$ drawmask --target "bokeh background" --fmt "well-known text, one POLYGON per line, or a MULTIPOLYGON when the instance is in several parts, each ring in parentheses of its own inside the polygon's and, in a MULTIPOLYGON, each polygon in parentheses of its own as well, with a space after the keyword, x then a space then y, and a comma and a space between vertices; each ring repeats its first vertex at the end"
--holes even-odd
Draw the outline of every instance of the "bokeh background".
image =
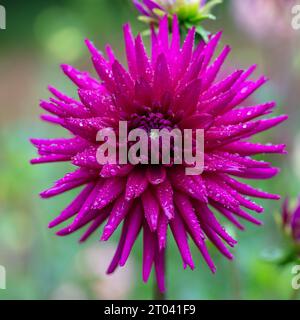
MULTIPOLYGON (((35 156, 35 151, 28 141, 29 137, 59 137, 66 133, 39 120, 38 99, 49 97, 46 88, 48 84, 53 84, 60 89, 74 95, 74 88, 59 70, 59 63, 70 63, 79 68, 93 71, 83 40, 87 37, 93 40, 100 49, 109 41, 120 58, 124 60, 121 25, 130 20, 135 31, 142 31, 144 26, 135 19, 137 14, 129 0, 68 0, 20 1, 0 1, 7 9, 7 31, 0 30, 0 258, 0 264, 7 268, 7 290, 0 290, 0 299, 151 299, 153 289, 152 278, 146 286, 141 279, 141 238, 137 243, 128 265, 109 278, 104 274, 116 246, 116 238, 106 244, 99 243, 100 231, 85 245, 78 245, 79 234, 66 238, 59 238, 47 229, 48 222, 61 211, 74 195, 70 193, 49 201, 39 200, 38 193, 49 186, 71 167, 63 164, 32 167, 28 161, 35 156)), ((251 102, 277 100, 279 107, 275 113, 287 113, 291 116, 289 122, 259 137, 262 142, 288 143, 289 156, 267 156, 283 171, 275 180, 256 183, 258 187, 296 199, 300 191, 300 130, 299 126, 300 106, 300 31, 292 30, 290 5, 298 1, 266 0, 224 0, 224 4, 216 8, 217 21, 205 24, 210 31, 224 30, 223 43, 230 43, 233 49, 224 71, 247 66, 255 63, 259 65, 257 75, 264 73, 272 80, 254 96, 251 102)), ((212 247, 211 252, 219 269, 216 276, 211 275, 195 248, 193 254, 198 268, 193 272, 183 270, 179 255, 172 240, 168 252, 168 299, 288 299, 296 294, 291 289, 291 264, 280 268, 271 262, 287 249, 276 219, 280 211, 281 202, 262 201, 266 211, 263 218, 265 225, 259 228, 248 225, 246 232, 239 232, 229 227, 240 243, 234 250, 235 262, 228 262, 212 247)))

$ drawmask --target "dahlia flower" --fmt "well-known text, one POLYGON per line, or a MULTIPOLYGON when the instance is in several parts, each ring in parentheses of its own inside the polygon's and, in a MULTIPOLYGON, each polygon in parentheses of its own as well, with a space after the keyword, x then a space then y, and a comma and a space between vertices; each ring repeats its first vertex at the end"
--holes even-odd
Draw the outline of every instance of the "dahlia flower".
POLYGON ((284 153, 285 146, 249 142, 252 136, 275 126, 286 120, 286 116, 263 119, 255 119, 271 113, 276 103, 269 102, 254 106, 241 107, 244 101, 267 81, 264 76, 255 81, 249 79, 254 70, 254 65, 245 71, 238 69, 219 82, 216 77, 231 48, 226 46, 215 60, 211 62, 222 33, 212 36, 208 44, 201 43, 195 46, 195 28, 190 29, 185 40, 181 46, 179 21, 175 15, 172 27, 172 37, 169 37, 169 26, 167 16, 160 21, 158 31, 151 30, 151 57, 147 54, 141 35, 133 38, 129 24, 124 26, 124 34, 128 69, 119 62, 109 46, 107 52, 107 58, 87 39, 86 44, 91 53, 93 63, 100 80, 95 78, 68 65, 62 65, 62 70, 78 88, 79 100, 68 96, 53 87, 48 87, 54 97, 40 103, 40 107, 51 114, 43 115, 42 119, 67 129, 71 136, 67 138, 45 140, 33 139, 32 143, 37 147, 40 157, 32 160, 33 164, 56 162, 71 162, 77 169, 56 182, 53 187, 41 193, 41 197, 47 199, 79 187, 84 187, 71 204, 48 226, 52 228, 72 219, 70 224, 56 233, 60 236, 65 236, 87 226, 80 241, 85 241, 105 223, 101 239, 107 242, 123 222, 120 239, 115 255, 108 269, 108 275, 119 266, 124 266, 139 234, 143 231, 143 280, 147 282, 153 265, 160 290, 165 291, 165 255, 168 231, 172 233, 182 258, 184 267, 196 268, 190 250, 189 237, 195 243, 211 271, 215 274, 216 268, 207 248, 207 241, 212 242, 222 254, 229 259, 234 258, 227 246, 232 247, 237 243, 226 231, 218 220, 218 215, 226 218, 238 228, 243 229, 240 218, 260 226, 260 222, 246 210, 260 213, 264 210, 260 205, 248 199, 248 196, 267 199, 279 199, 279 196, 255 189, 237 178, 256 179, 270 179, 279 172, 267 162, 255 160, 251 156, 264 153, 284 153), (131 127, 197 129, 205 130, 205 167, 202 175, 192 176, 185 175, 185 165, 100 165, 97 161, 96 153, 99 145, 96 141, 96 132, 104 127, 117 128, 120 120, 126 120, 131 127))
POLYGON ((289 207, 289 201, 290 200, 286 199, 283 205, 282 212, 282 224, 284 228, 287 232, 292 238, 293 242, 298 245, 300 245, 300 197, 297 206, 292 211, 289 207))
POLYGON ((168 14, 170 20, 175 14, 179 20, 180 26, 185 28, 185 30, 193 26, 196 26, 196 31, 203 39, 207 40, 208 32, 200 25, 204 20, 209 19, 215 19, 215 16, 211 13, 213 8, 218 4, 222 3, 222 0, 213 0, 209 1, 205 0, 133 0, 134 4, 138 10, 142 15, 139 19, 147 23, 152 23, 156 24, 160 20, 167 14, 168 14))

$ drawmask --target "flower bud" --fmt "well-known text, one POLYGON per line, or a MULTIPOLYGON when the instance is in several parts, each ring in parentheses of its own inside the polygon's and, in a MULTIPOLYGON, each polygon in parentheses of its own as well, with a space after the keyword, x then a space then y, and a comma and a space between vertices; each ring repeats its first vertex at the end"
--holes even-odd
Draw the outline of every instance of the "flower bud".
POLYGON ((207 40, 208 33, 205 30, 201 25, 204 20, 210 19, 214 20, 215 16, 211 13, 213 8, 218 4, 222 3, 222 0, 212 0, 210 1, 204 0, 133 0, 133 2, 138 10, 143 15, 139 17, 141 21, 152 24, 158 24, 159 22, 167 13, 171 21, 175 14, 179 20, 181 28, 185 31, 195 25, 197 33, 204 39, 207 40))
POLYGON ((291 210, 289 207, 289 200, 287 199, 285 200, 282 211, 282 223, 286 231, 288 231, 291 236, 294 243, 300 246, 300 197, 297 205, 295 209, 291 210))

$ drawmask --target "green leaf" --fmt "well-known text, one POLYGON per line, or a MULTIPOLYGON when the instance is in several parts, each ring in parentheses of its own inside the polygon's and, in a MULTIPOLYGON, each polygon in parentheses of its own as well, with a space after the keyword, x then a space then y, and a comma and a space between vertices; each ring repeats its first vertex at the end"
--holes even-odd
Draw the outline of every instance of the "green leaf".
POLYGON ((164 17, 166 14, 166 12, 157 8, 154 8, 153 11, 156 15, 160 17, 164 17))
POLYGON ((151 32, 149 29, 147 29, 143 31, 142 30, 141 35, 146 37, 150 36, 151 32))
POLYGON ((206 4, 202 9, 203 10, 201 10, 203 14, 210 14, 213 8, 218 5, 221 4, 222 4, 223 0, 212 0, 206 4))
POLYGON ((214 15, 210 14, 204 15, 200 13, 198 15, 189 19, 190 22, 196 23, 196 24, 208 19, 211 20, 216 20, 216 17, 214 15))
POLYGON ((205 28, 200 25, 196 26, 196 33, 206 42, 208 42, 209 38, 210 32, 208 32, 205 28))
POLYGON ((157 22, 156 21, 155 19, 147 16, 139 16, 138 19, 140 21, 148 24, 153 23, 157 22))

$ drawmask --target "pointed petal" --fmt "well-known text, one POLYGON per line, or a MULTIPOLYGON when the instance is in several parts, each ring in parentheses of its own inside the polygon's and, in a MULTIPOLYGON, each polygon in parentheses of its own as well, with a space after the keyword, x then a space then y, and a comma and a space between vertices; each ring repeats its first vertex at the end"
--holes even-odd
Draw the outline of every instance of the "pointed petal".
POLYGON ((137 198, 141 196, 147 188, 148 184, 148 182, 147 178, 142 170, 137 169, 132 172, 129 176, 127 180, 126 188, 126 192, 125 196, 126 200, 129 200, 137 198))
POLYGON ((168 219, 171 220, 174 216, 174 211, 173 194, 173 190, 169 180, 166 179, 164 182, 156 186, 155 187, 155 193, 158 200, 161 208, 168 219))
POLYGON ((192 270, 195 268, 194 263, 192 257, 187 239, 187 234, 185 230, 185 227, 178 213, 175 213, 175 215, 174 219, 170 222, 170 226, 175 240, 176 242, 182 258, 184 265, 189 265, 192 270))
POLYGON ((104 229, 103 234, 101 238, 102 241, 107 241, 112 235, 122 221, 125 217, 130 209, 132 205, 132 201, 126 201, 123 195, 115 202, 115 203, 110 215, 109 219, 104 229))
POLYGON ((111 203, 118 198, 120 194, 124 191, 125 185, 125 179, 121 178, 108 178, 110 179, 105 179, 105 180, 96 197, 94 203, 92 207, 94 209, 101 209, 105 207, 111 203))
POLYGON ((138 204, 133 210, 126 218, 126 223, 128 223, 128 228, 126 236, 125 242, 120 260, 119 264, 123 267, 126 263, 131 251, 134 244, 139 234, 142 227, 143 217, 142 209, 141 208, 140 204, 138 204))
POLYGON ((148 189, 143 193, 142 198, 142 202, 146 219, 149 226, 152 232, 156 231, 158 224, 158 219, 160 210, 159 205, 156 199, 152 194, 152 192, 148 189))
POLYGON ((151 271, 153 263, 154 263, 154 258, 157 244, 157 240, 154 233, 151 232, 147 224, 145 222, 143 229, 143 280, 146 284, 147 283, 150 276, 151 271))

